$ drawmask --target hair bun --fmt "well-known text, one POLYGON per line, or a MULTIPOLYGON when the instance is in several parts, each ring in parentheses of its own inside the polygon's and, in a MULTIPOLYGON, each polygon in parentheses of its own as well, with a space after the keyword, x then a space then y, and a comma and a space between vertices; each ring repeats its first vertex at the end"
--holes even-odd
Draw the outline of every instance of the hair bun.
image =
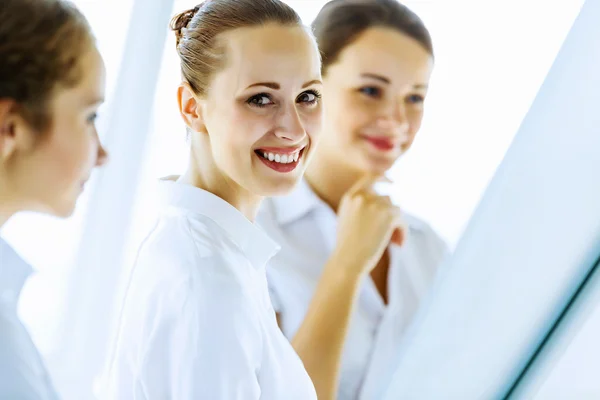
POLYGON ((183 36, 183 30, 188 26, 190 22, 196 14, 200 9, 203 3, 202 3, 191 9, 187 10, 173 17, 171 21, 170 28, 175 32, 176 38, 176 46, 179 46, 180 41, 183 36))

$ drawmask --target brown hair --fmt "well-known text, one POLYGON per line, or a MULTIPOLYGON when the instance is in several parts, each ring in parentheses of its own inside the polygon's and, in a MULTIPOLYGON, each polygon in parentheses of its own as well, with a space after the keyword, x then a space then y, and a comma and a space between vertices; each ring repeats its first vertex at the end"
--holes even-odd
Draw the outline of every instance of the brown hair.
POLYGON ((181 68, 183 77, 190 85, 193 91, 199 95, 205 95, 212 76, 218 69, 223 67, 224 45, 217 40, 219 35, 233 29, 257 26, 272 23, 276 23, 284 25, 302 25, 300 17, 291 7, 279 0, 207 0, 194 8, 177 15, 171 20, 171 29, 176 32, 177 42, 177 49, 181 62, 181 68))
POLYGON ((83 72, 78 67, 80 57, 93 40, 90 28, 84 16, 70 3, 59 0, 1 0, 0 9, 0 99, 11 99, 16 102, 21 114, 33 128, 41 131, 47 128, 51 121, 48 108, 51 99, 57 87, 74 87, 79 81, 83 72))
POLYGON ((316 37, 322 56, 322 72, 325 76, 328 67, 336 62, 341 52, 365 31, 370 28, 377 27, 383 27, 396 30, 417 41, 433 56, 433 49, 432 42, 429 32, 420 18, 407 7, 396 0, 333 0, 323 7, 312 24, 313 31, 316 37))

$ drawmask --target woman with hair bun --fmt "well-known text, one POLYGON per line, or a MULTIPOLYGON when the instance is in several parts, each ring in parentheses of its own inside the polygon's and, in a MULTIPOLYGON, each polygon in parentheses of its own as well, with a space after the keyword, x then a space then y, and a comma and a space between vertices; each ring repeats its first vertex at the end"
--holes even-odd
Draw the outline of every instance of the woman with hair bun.
POLYGON ((105 398, 110 399, 178 399, 303 400, 316 398, 313 385, 300 360, 278 327, 268 293, 265 265, 278 250, 278 244, 253 223, 263 197, 288 193, 301 178, 321 127, 320 56, 313 37, 294 10, 279 0, 211 0, 175 17, 171 25, 177 36, 177 49, 181 62, 182 82, 178 89, 178 105, 191 142, 189 166, 181 176, 166 178, 159 182, 161 211, 156 225, 140 248, 127 291, 113 354, 109 361, 105 398))

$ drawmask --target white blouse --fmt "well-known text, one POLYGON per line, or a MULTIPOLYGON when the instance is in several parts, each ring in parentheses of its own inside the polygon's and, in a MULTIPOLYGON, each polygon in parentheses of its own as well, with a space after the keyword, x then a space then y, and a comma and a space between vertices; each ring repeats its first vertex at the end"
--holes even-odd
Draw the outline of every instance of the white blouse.
POLYGON ((264 264, 278 251, 278 247, 267 235, 232 206, 213 194, 191 186, 164 180, 160 184, 161 213, 156 225, 141 247, 129 283, 119 325, 119 332, 109 364, 101 398, 107 399, 244 400, 316 399, 315 390, 299 358, 279 329, 269 297, 264 264))
MULTIPOLYGON (((373 400, 381 393, 380 380, 391 367, 389 357, 396 353, 406 328, 413 317, 436 274, 438 265, 447 254, 447 247, 435 232, 425 223, 406 214, 405 219, 409 227, 407 238, 402 247, 390 245, 390 269, 388 279, 388 305, 386 306, 371 278, 365 279, 361 287, 357 305, 351 319, 349 330, 343 353, 340 385, 338 391, 338 400, 373 400)), ((316 196, 306 182, 302 182, 294 192, 287 196, 270 199, 263 204, 257 221, 282 247, 281 251, 270 261, 267 270, 271 298, 276 311, 280 315, 283 333, 291 340, 303 321, 323 268, 335 247, 337 218, 332 209, 316 196)))
POLYGON ((0 239, 0 399, 39 400, 56 400, 57 396, 51 383, 49 375, 43 363, 42 359, 26 329, 19 319, 17 313, 17 308, 20 292, 32 269, 7 243, 0 239))

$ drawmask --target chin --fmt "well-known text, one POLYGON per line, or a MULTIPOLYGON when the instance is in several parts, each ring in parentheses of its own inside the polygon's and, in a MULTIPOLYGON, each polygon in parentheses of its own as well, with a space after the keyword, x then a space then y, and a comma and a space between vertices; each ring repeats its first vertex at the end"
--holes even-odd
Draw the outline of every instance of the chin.
POLYGON ((47 210, 47 213, 52 215, 56 217, 65 219, 70 217, 74 214, 76 202, 65 202, 65 203, 53 205, 52 207, 47 210))
POLYGON ((371 157, 366 157, 355 166, 357 170, 361 170, 365 173, 377 175, 382 175, 392 168, 396 160, 392 161, 388 159, 375 159, 371 157))
POLYGON ((345 152, 348 154, 352 154, 352 156, 344 158, 344 162, 348 168, 358 173, 367 174, 382 175, 392 168, 395 163, 400 157, 394 157, 390 155, 382 155, 374 154, 373 152, 363 148, 354 150, 354 152, 350 151, 345 152))
POLYGON ((387 164, 381 164, 371 165, 369 169, 369 173, 377 175, 383 175, 389 171, 392 168, 393 164, 385 163, 387 164))
POLYGON ((75 209, 74 207, 72 208, 66 209, 62 209, 53 214, 57 217, 60 218, 65 219, 70 218, 74 213, 75 209))

